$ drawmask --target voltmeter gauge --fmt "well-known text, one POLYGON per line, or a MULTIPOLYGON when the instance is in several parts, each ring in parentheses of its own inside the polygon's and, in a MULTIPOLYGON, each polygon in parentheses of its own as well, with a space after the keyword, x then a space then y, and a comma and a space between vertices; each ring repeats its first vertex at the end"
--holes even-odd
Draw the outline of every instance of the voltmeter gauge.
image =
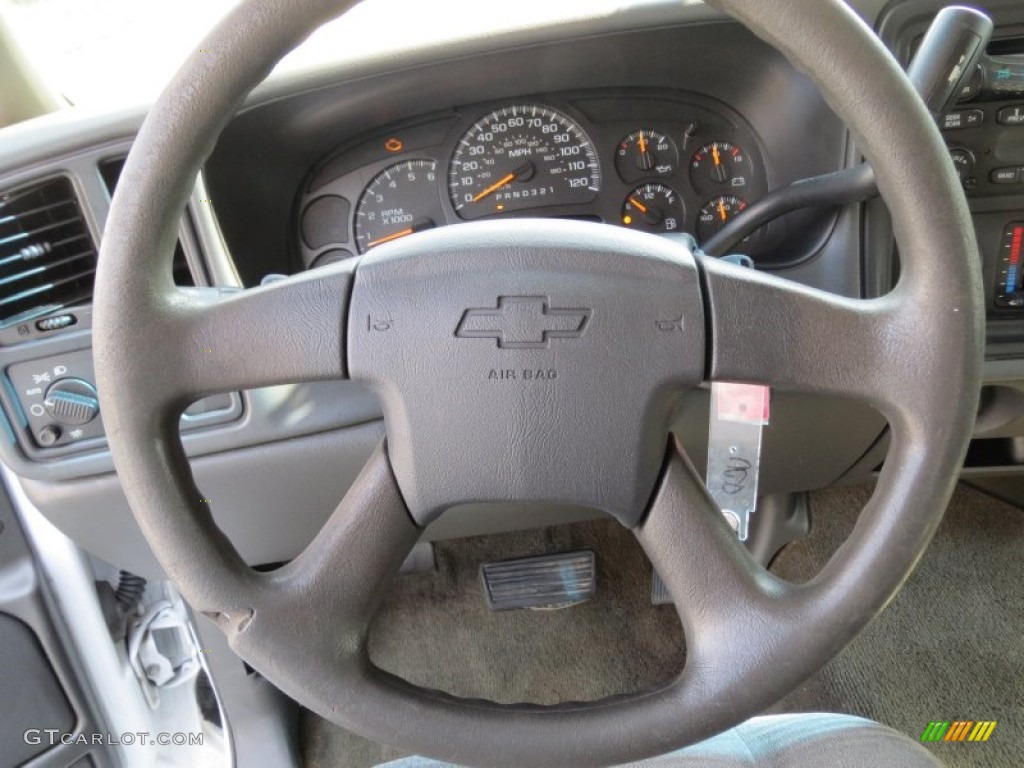
POLYGON ((690 163, 691 180, 697 189, 706 189, 720 187, 729 187, 735 189, 742 189, 748 186, 750 179, 750 165, 747 155, 738 145, 725 141, 715 141, 700 148, 693 156, 690 163))
POLYGON ((679 160, 676 146, 672 139, 660 132, 649 129, 640 129, 631 133, 620 141, 616 149, 615 158, 616 168, 619 175, 625 182, 633 182, 645 178, 670 176, 676 172, 679 160))
POLYGON ((663 184, 651 182, 638 187, 627 196, 622 209, 621 221, 624 226, 650 232, 670 232, 679 231, 683 225, 685 214, 684 204, 675 190, 663 184))
POLYGON ((731 220, 746 208, 746 202, 740 198, 732 195, 724 195, 716 198, 708 202, 702 207, 698 218, 697 233, 699 241, 703 243, 709 239, 731 220))

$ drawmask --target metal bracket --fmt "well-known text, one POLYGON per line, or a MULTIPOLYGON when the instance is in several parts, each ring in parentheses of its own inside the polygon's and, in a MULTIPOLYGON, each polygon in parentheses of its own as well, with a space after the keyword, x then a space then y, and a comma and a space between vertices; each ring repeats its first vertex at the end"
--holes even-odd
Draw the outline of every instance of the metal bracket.
POLYGON ((201 669, 197 654, 197 648, 184 604, 179 599, 176 604, 168 600, 161 600, 148 608, 142 616, 132 620, 128 636, 128 658, 150 707, 156 709, 160 700, 159 691, 180 685, 193 679, 201 669))

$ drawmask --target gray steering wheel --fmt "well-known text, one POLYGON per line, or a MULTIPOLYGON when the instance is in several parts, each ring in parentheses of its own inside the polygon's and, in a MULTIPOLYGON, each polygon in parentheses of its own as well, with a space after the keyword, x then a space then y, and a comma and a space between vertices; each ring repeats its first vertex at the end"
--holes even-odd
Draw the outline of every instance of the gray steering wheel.
POLYGON ((246 95, 287 51, 351 3, 334 0, 247 0, 210 34, 154 105, 131 151, 109 217, 96 281, 94 347, 100 395, 113 458, 135 516, 159 561, 193 606, 216 620, 237 653, 299 703, 362 736, 460 764, 594 766, 637 760, 694 743, 760 712, 822 666, 882 609, 914 568, 941 519, 971 432, 979 387, 984 332, 978 256, 964 197, 936 128, 899 67, 863 22, 840 0, 721 0, 717 3, 812 76, 872 162, 895 224, 902 269, 897 288, 878 300, 850 300, 694 255, 681 246, 609 226, 523 220, 448 227, 381 247, 364 257, 228 296, 184 291, 172 285, 171 264, 179 217, 198 172, 222 128, 246 95), (687 660, 682 674, 658 690, 593 702, 552 706, 502 705, 421 689, 372 666, 366 654, 367 628, 384 591, 428 521, 454 502, 518 499, 555 501, 601 509, 632 529, 669 588, 687 637, 687 660), (669 412, 680 393, 710 380, 761 382, 783 390, 847 395, 874 405, 889 421, 893 440, 875 492, 850 537, 816 578, 799 587, 778 580, 748 558, 667 430, 669 412), (194 483, 177 430, 179 413, 199 396, 283 383, 346 377, 370 384, 383 402, 388 437, 314 541, 297 559, 271 574, 251 570, 215 524, 194 483), (557 374, 489 381, 491 369, 557 374))

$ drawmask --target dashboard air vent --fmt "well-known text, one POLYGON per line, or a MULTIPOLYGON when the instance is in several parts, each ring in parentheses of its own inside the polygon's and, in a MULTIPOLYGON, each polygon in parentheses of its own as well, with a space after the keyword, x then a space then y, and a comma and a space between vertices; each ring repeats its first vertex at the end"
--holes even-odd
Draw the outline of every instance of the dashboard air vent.
POLYGON ((96 264, 96 248, 85 221, 72 183, 67 177, 57 177, 46 181, 0 193, 0 329, 50 312, 90 301, 96 264))

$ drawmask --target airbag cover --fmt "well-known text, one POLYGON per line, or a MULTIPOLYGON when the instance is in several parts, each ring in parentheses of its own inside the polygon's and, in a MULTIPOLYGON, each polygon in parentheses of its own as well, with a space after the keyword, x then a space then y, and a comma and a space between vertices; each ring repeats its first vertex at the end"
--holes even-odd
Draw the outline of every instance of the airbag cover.
POLYGON ((561 221, 532 222, 529 228, 503 221, 470 224, 424 233, 372 250, 357 269, 350 309, 348 340, 350 377, 374 388, 382 400, 389 440, 388 451, 400 489, 416 521, 424 525, 451 505, 463 502, 518 501, 563 503, 600 509, 632 526, 648 503, 664 456, 670 412, 678 394, 703 380, 705 348, 703 312, 696 265, 690 252, 676 243, 599 224, 561 221))

